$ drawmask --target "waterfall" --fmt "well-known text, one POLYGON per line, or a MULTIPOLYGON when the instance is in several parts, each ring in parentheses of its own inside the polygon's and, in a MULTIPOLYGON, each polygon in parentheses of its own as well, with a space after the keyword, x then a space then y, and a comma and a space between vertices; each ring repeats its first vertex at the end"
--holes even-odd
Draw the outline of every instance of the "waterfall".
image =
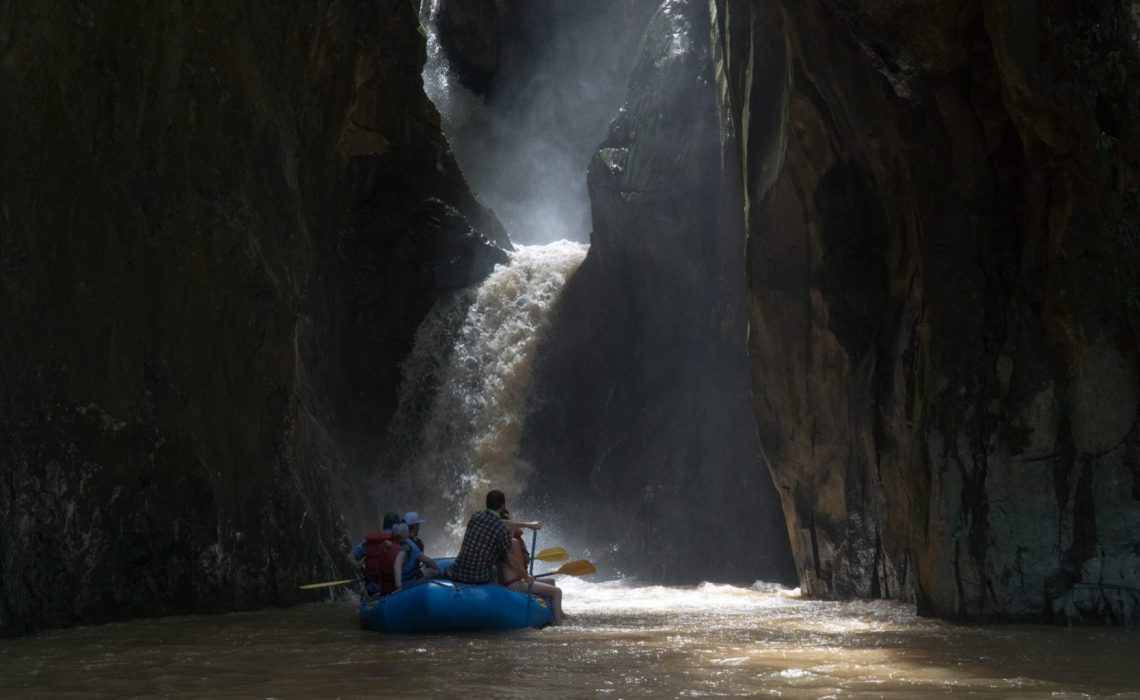
MULTIPOLYGON (((466 89, 451 74, 450 67, 436 30, 436 20, 439 10, 439 0, 421 0, 419 15, 422 26, 426 33, 426 59, 422 73, 425 92, 440 113, 445 133, 453 133, 465 127, 473 119, 486 121, 491 118, 485 114, 487 110, 483 100, 466 89)), ((451 142, 453 149, 458 145, 451 142)))
MULTIPOLYGON (((395 416, 390 423, 380 472, 387 476, 375 495, 377 503, 420 512, 430 520, 429 535, 458 541, 471 512, 483 507, 485 491, 498 487, 512 499, 524 490, 531 466, 516 455, 526 415, 532 370, 537 350, 566 282, 583 260, 589 245, 561 240, 545 245, 521 245, 480 285, 437 305, 418 329, 413 350, 402 366, 401 394, 395 416)), ((589 208, 585 201, 584 161, 574 177, 567 175, 564 156, 552 153, 514 117, 511 109, 497 111, 455 79, 435 29, 440 0, 420 0, 420 16, 427 35, 427 60, 423 71, 424 89, 441 114, 442 126, 473 193, 493 207, 514 241, 543 241, 584 236, 588 230, 589 208), (565 194, 576 187, 582 191, 576 197, 565 194)))
POLYGON ((403 365, 401 397, 389 433, 387 460, 397 476, 384 482, 388 492, 376 494, 380 503, 391 503, 394 485, 403 508, 418 510, 436 523, 435 534, 457 537, 471 512, 480 508, 485 491, 496 487, 512 495, 524 489, 531 466, 517 456, 516 450, 526 414, 531 375, 537 349, 566 282, 583 260, 589 246, 561 240, 544 246, 522 246, 510 254, 508 264, 497 266, 483 283, 436 307, 418 330, 413 350, 403 365))

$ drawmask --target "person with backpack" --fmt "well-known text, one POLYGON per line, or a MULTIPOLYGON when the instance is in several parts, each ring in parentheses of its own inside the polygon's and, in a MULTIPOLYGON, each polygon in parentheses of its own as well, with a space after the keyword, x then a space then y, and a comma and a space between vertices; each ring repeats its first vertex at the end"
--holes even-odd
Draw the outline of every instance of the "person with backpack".
MULTIPOLYGON (((379 533, 371 533, 349 553, 348 560, 353 569, 360 573, 365 583, 365 592, 370 596, 384 596, 408 586, 439 576, 438 567, 434 561, 424 555, 408 537, 407 524, 396 522, 379 533)), ((386 516, 385 525, 390 519, 386 516)))
POLYGON ((394 545, 390 529, 365 535, 365 539, 350 551, 347 557, 352 568, 360 574, 364 582, 364 591, 368 596, 375 597, 389 593, 394 589, 394 579, 392 569, 400 548, 394 545))

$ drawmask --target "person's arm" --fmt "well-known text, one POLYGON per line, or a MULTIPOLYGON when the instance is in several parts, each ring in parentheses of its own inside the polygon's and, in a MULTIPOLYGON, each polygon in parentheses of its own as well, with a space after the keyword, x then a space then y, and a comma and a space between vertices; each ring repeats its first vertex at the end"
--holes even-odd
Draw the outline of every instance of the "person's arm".
POLYGON ((536 531, 541 529, 541 524, 539 521, 525 522, 509 520, 505 520, 501 521, 510 529, 519 528, 528 528, 536 531))
POLYGON ((403 548, 397 555, 394 564, 394 574, 395 590, 400 590, 402 587, 402 567, 407 555, 407 551, 403 548))
POLYGON ((346 556, 346 558, 354 572, 359 572, 363 571, 363 563, 364 549, 363 545, 356 545, 346 556))
POLYGON ((419 560, 423 565, 430 568, 439 569, 438 565, 431 558, 426 555, 421 553, 419 560))

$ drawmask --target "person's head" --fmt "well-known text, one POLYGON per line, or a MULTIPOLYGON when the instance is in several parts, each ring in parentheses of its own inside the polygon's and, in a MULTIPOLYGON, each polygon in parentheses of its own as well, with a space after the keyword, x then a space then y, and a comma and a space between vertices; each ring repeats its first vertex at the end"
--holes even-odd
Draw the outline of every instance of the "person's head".
POLYGON ((407 523, 394 523, 391 529, 391 534, 393 539, 398 542, 403 542, 409 537, 409 529, 407 523))
POLYGON ((499 512, 505 507, 506 500, 505 495, 502 491, 496 490, 490 490, 486 496, 486 505, 487 509, 499 512))
POLYGON ((403 520, 408 526, 410 535, 414 536, 418 534, 420 528, 419 527, 423 520, 417 512, 411 511, 406 513, 405 514, 403 520))
POLYGON ((394 524, 399 523, 401 519, 399 514, 395 512, 387 512, 383 518, 383 530, 390 530, 394 524))

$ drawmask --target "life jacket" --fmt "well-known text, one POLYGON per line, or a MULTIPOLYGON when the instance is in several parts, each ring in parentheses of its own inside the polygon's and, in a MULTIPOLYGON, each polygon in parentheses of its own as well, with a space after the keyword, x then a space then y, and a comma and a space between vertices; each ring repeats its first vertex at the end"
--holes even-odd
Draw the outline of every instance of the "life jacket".
POLYGON ((364 577, 367 582, 379 584, 381 595, 386 595, 394 591, 395 587, 394 566, 396 558, 402 548, 392 540, 390 532, 370 533, 365 536, 364 567, 364 577))

